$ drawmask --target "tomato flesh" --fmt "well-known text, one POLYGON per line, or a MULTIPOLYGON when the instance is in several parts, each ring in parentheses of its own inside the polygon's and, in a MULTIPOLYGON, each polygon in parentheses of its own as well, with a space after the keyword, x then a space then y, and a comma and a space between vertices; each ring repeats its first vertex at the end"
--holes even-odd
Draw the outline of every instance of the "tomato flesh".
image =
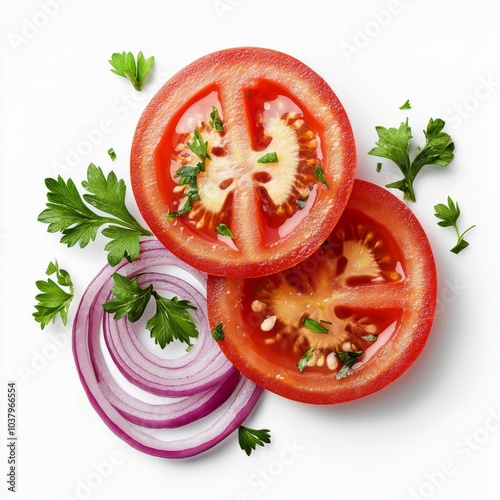
POLYGON ((356 181, 352 196, 341 218, 325 242, 312 256, 290 269, 266 277, 247 279, 209 278, 209 311, 211 324, 222 322, 226 338, 219 342, 221 349, 243 374, 270 390, 289 398, 311 403, 328 404, 351 400, 372 393, 393 381, 406 370, 421 352, 431 328, 435 308, 436 288, 436 271, 429 244, 419 223, 407 207, 388 191, 363 181, 356 181), (307 352, 309 356, 301 369, 296 365, 307 352), (356 356, 351 364, 344 360, 356 356), (308 320, 314 320, 312 329, 308 320))
POLYGON ((300 262, 319 247, 340 216, 351 191, 355 172, 355 146, 351 128, 344 110, 334 93, 318 75, 297 60, 278 52, 265 49, 241 48, 217 52, 194 62, 169 80, 146 109, 137 127, 132 150, 131 167, 132 185, 139 208, 150 228, 164 245, 188 263, 210 274, 249 277, 268 275, 300 262), (202 163, 202 168, 190 182, 179 174, 183 168, 199 165, 201 156, 192 147, 198 138, 206 147, 207 156, 202 163), (212 116, 215 109, 223 129, 216 129, 212 116), (220 225, 227 227, 232 235, 220 234, 220 225), (318 178, 317 169, 323 171, 324 179, 318 178))

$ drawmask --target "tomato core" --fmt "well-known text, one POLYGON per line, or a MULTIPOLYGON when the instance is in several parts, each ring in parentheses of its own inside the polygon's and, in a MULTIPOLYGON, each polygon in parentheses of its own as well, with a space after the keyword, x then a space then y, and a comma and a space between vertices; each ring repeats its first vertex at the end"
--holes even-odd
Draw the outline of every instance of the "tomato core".
POLYGON ((252 335, 250 340, 256 349, 268 357, 272 357, 285 368, 292 369, 307 350, 313 347, 314 353, 307 369, 318 371, 338 371, 342 365, 328 355, 338 352, 364 352, 358 362, 363 364, 363 357, 374 353, 381 344, 387 342, 401 316, 401 308, 396 305, 385 306, 385 299, 380 299, 380 306, 376 307, 375 298, 379 293, 376 286, 382 286, 385 293, 391 293, 387 286, 396 285, 405 279, 401 253, 387 229, 362 212, 355 210, 346 210, 331 235, 320 249, 307 259, 293 268, 265 278, 247 280, 243 290, 243 316, 252 335), (314 333, 303 324, 307 317, 321 324, 328 332, 314 333), (374 305, 366 307, 363 289, 364 285, 372 285, 367 296, 374 305), (266 326, 273 321, 273 326, 269 331, 266 326))

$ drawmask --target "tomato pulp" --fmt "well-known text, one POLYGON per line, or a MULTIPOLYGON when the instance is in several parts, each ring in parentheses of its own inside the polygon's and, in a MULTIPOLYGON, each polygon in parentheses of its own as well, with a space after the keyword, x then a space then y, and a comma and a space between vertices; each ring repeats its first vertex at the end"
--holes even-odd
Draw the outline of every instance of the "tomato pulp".
POLYGON ((327 237, 343 212, 353 185, 356 162, 355 144, 347 115, 337 96, 321 77, 300 61, 280 52, 259 48, 235 48, 212 53, 188 65, 168 81, 155 96, 145 110, 136 129, 131 153, 131 175, 133 191, 140 211, 154 234, 168 249, 191 265, 210 274, 233 277, 256 277, 278 272, 298 263, 313 253, 327 237))
POLYGON ((387 190, 365 181, 356 180, 350 199, 341 218, 322 246, 310 257, 290 269, 266 277, 245 279, 209 277, 208 292, 209 315, 212 328, 221 323, 225 336, 218 344, 232 363, 247 377, 267 389, 288 398, 307 403, 328 404, 343 402, 366 396, 386 386, 400 376, 415 360, 423 348, 432 326, 436 304, 436 270, 430 245, 421 226, 409 208, 387 190))

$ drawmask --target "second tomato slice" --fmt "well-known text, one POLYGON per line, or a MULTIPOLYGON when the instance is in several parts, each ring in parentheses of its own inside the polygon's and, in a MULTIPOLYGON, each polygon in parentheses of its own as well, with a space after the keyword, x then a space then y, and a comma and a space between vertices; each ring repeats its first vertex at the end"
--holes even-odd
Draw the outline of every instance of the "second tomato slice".
POLYGON ((436 304, 436 270, 430 245, 420 224, 407 206, 387 190, 365 181, 356 180, 349 202, 339 222, 320 248, 310 257, 292 268, 267 277, 248 279, 231 279, 209 276, 208 291, 209 318, 213 329, 218 325, 225 334, 218 344, 228 358, 244 375, 265 388, 285 397, 306 403, 327 404, 349 401, 375 392, 391 383, 406 371, 423 349, 432 326, 436 304))

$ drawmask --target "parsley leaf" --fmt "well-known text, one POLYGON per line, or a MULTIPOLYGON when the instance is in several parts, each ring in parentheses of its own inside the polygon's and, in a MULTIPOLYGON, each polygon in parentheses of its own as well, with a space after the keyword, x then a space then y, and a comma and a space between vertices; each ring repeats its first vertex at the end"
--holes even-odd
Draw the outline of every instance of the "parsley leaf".
POLYGON ((363 354, 363 351, 357 351, 355 352, 336 352, 337 358, 343 363, 343 367, 339 370, 336 376, 337 379, 341 379, 347 376, 351 368, 355 363, 358 358, 363 354))
POLYGON ((211 158, 208 152, 208 142, 203 140, 203 138, 199 131, 195 130, 193 136, 193 141, 186 144, 194 154, 199 157, 201 161, 195 166, 184 166, 180 168, 175 172, 174 177, 181 177, 177 185, 187 185, 186 197, 182 206, 178 211, 169 211, 167 217, 169 221, 190 211, 192 207, 192 201, 200 199, 198 190, 197 177, 198 173, 205 172, 205 161, 211 158))
POLYGON ((304 354, 296 365, 300 372, 304 372, 303 371, 307 366, 307 364, 310 359, 311 358, 314 351, 314 348, 310 347, 304 354))
POLYGON ((186 199, 184 203, 180 209, 176 211, 169 211, 167 216, 167 220, 169 221, 175 219, 175 218, 183 215, 183 214, 187 213, 191 210, 192 206, 192 205, 189 199, 186 199))
POLYGON ((117 156, 116 153, 113 148, 109 148, 107 152, 110 157, 112 161, 116 161, 115 160, 117 156))
POLYGON ((137 276, 129 278, 114 272, 113 277, 114 286, 113 284, 112 292, 115 297, 103 304, 103 308, 110 313, 114 313, 114 319, 118 320, 126 316, 128 317, 129 321, 134 322, 138 320, 142 315, 150 300, 153 290, 153 286, 149 285, 146 289, 137 284, 137 276))
POLYGON ((141 318, 151 298, 155 298, 156 306, 156 313, 146 322, 146 327, 150 332, 151 336, 162 349, 172 341, 177 340, 188 344, 188 348, 192 347, 191 338, 198 338, 198 331, 194 322, 188 311, 190 309, 197 310, 188 300, 180 300, 175 296, 170 299, 164 298, 153 289, 153 285, 143 288, 137 284, 137 275, 131 278, 115 273, 113 277, 114 284, 112 290, 114 297, 103 304, 103 308, 110 313, 114 313, 114 319, 118 320, 127 316, 130 322, 134 322, 141 318))
POLYGON ((153 290, 153 295, 156 300, 156 312, 147 322, 146 327, 150 332, 151 338, 154 338, 155 343, 159 344, 162 349, 169 343, 177 339, 191 346, 191 338, 198 338, 198 332, 195 324, 187 309, 197 309, 188 300, 180 300, 176 297, 169 299, 162 297, 153 290))
MULTIPOLYGON (((399 168, 403 174, 404 178, 385 186, 399 189, 404 193, 404 198, 416 201, 413 183, 417 175, 425 165, 434 165, 444 167, 448 165, 454 157, 454 144, 450 136, 442 131, 446 123, 441 119, 431 119, 424 133, 426 140, 425 146, 419 149, 412 161, 410 157, 410 147, 412 136, 412 131, 408 124, 408 119, 400 124, 399 128, 387 128, 379 126, 375 128, 379 139, 376 143, 376 147, 370 150, 368 154, 392 160, 399 168)), ((381 164, 377 163, 377 172, 381 171, 381 164)))
POLYGON ((319 165, 316 165, 315 167, 314 174, 316 178, 328 188, 330 187, 324 176, 324 172, 323 168, 319 165))
POLYGON ((223 132, 224 131, 223 126, 223 124, 219 116, 219 112, 215 106, 213 106, 210 115, 211 120, 209 121, 209 125, 219 132, 223 132))
POLYGON ((141 91, 143 82, 152 67, 154 63, 154 56, 150 57, 146 60, 142 52, 139 52, 137 56, 137 61, 131 52, 123 52, 121 53, 113 53, 109 62, 112 67, 111 71, 118 75, 129 79, 132 84, 137 91, 141 91))
POLYGON ((87 190, 88 194, 84 194, 82 199, 72 179, 65 181, 59 175, 57 179, 48 178, 44 181, 48 190, 46 209, 39 214, 38 221, 48 224, 48 232, 61 232, 63 235, 60 241, 70 247, 78 244, 83 249, 90 241, 94 241, 100 228, 105 225, 110 225, 102 231, 103 235, 112 240, 104 247, 108 252, 108 261, 111 266, 117 265, 125 256, 130 262, 139 255, 139 240, 141 236, 151 236, 150 232, 142 227, 130 213, 125 204, 126 186, 123 180, 118 180, 115 173, 111 171, 107 178, 100 167, 90 164, 87 173, 87 180, 82 182, 83 187, 87 190), (112 217, 103 216, 91 210, 86 203, 112 217))
POLYGON ((464 239, 464 235, 470 230, 475 227, 475 224, 462 233, 459 231, 457 222, 460 215, 460 210, 458 202, 456 204, 448 195, 447 201, 447 205, 441 203, 434 206, 435 213, 434 215, 441 220, 437 224, 442 227, 454 227, 457 237, 457 243, 451 250, 452 253, 458 254, 470 244, 464 239))
POLYGON ((208 153, 208 141, 204 141, 202 136, 198 130, 195 129, 192 142, 188 142, 187 145, 194 154, 199 157, 202 162, 205 162, 206 159, 212 159, 208 153))
POLYGON ((277 163, 279 160, 276 152, 269 152, 258 159, 257 162, 262 164, 273 163, 277 163))
POLYGON ((234 235, 228 226, 224 223, 220 223, 216 228, 216 232, 220 235, 225 236, 230 238, 234 238, 234 235))
POLYGON ((411 109, 411 106, 410 101, 411 100, 407 99, 404 104, 399 107, 400 110, 404 110, 411 109))
POLYGON ((222 323, 218 323, 212 332, 212 337, 217 341, 224 340, 224 336, 223 325, 222 323))
POLYGON ((47 277, 55 274, 57 283, 50 278, 45 281, 41 280, 35 282, 36 286, 41 293, 37 294, 35 298, 38 302, 35 306, 36 311, 32 314, 36 321, 40 323, 42 331, 51 321, 54 322, 58 314, 59 314, 64 325, 67 325, 67 320, 69 308, 74 296, 74 290, 72 281, 68 272, 59 268, 57 260, 49 263, 46 272, 47 277), (67 287, 68 291, 65 290, 61 287, 67 287))
MULTIPOLYGON (((307 317, 303 319, 303 325, 307 327, 311 332, 316 333, 320 333, 324 334, 329 332, 330 331, 326 328, 319 322, 311 318, 307 317)), ((330 324, 332 323, 327 323, 330 324)))
POLYGON ((239 444, 242 450, 249 456, 256 447, 258 445, 263 446, 267 443, 271 443, 270 430, 266 429, 262 429, 258 430, 250 428, 244 426, 240 426, 238 430, 238 438, 239 444))

